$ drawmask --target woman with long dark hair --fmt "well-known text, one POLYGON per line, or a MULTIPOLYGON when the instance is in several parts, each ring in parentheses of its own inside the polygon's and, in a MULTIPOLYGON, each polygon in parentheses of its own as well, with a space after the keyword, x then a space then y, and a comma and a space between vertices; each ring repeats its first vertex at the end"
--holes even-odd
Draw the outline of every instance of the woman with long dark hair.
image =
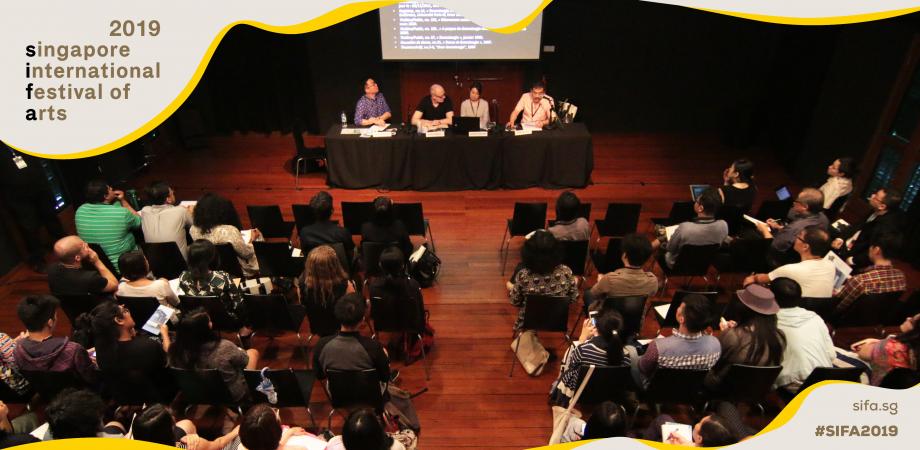
POLYGON ((132 439, 164 445, 197 450, 219 450, 224 448, 238 437, 239 427, 232 428, 231 432, 212 441, 197 436, 197 429, 192 421, 185 419, 177 422, 169 408, 161 404, 153 404, 142 411, 134 420, 131 427, 132 433, 132 439))
POLYGON ((211 369, 218 369, 235 401, 241 401, 247 395, 247 387, 243 374, 244 369, 254 370, 258 367, 259 352, 254 349, 244 350, 229 341, 221 338, 213 331, 210 318, 204 309, 199 308, 183 314, 176 328, 176 340, 170 347, 168 353, 169 366, 188 370, 211 369))
POLYGON ((381 196, 375 199, 373 203, 374 213, 371 221, 364 223, 361 229, 362 233, 362 241, 381 243, 385 243, 396 242, 406 259, 413 252, 413 245, 405 225, 402 221, 396 218, 393 202, 389 197, 381 196))
POLYGON ((250 241, 246 241, 240 231, 242 227, 234 205, 230 200, 213 193, 206 193, 198 200, 193 212, 193 224, 189 232, 193 240, 204 239, 216 244, 230 243, 234 249, 244 273, 247 277, 257 275, 259 269, 252 241, 260 240, 261 234, 258 229, 252 229, 250 241))
POLYGON ((365 408, 353 411, 347 418, 343 426, 341 436, 336 436, 329 440, 326 450, 404 450, 408 448, 415 448, 418 439, 411 430, 405 430, 392 434, 387 433, 373 409, 365 408))
POLYGON ((900 334, 889 336, 883 340, 873 339, 865 339, 852 345, 851 349, 858 354, 859 358, 869 363, 872 370, 869 382, 873 385, 878 386, 889 372, 896 368, 906 368, 918 371, 918 358, 920 358, 920 314, 906 318, 899 328, 900 334))
POLYGON ((200 239, 192 243, 188 249, 188 269, 181 274, 179 280, 180 289, 187 295, 194 296, 215 296, 220 298, 230 318, 240 328, 238 332, 241 337, 249 337, 253 331, 248 326, 248 319, 242 297, 242 292, 227 272, 214 270, 218 265, 218 255, 215 246, 209 240, 200 239))
POLYGON ((335 301, 347 293, 352 293, 356 291, 355 286, 342 266, 337 254, 333 248, 327 245, 320 245, 309 252, 306 259, 304 272, 299 283, 301 303, 306 308, 310 323, 311 332, 322 337, 334 334, 339 330, 340 325, 333 315, 335 301))
POLYGON ((721 348, 720 358, 707 376, 706 386, 716 390, 732 364, 741 364, 757 366, 776 366, 782 363, 787 338, 777 324, 777 314, 779 307, 773 294, 768 288, 753 284, 737 293, 739 300, 737 312, 738 316, 737 321, 729 321, 719 324, 722 331, 719 337, 721 348))
POLYGON ((577 389, 580 382, 579 373, 581 368, 589 365, 608 366, 621 366, 629 363, 628 357, 624 350, 624 343, 621 334, 623 326, 623 318, 619 312, 611 308, 603 308, 592 316, 584 321, 580 337, 569 349, 560 368, 560 374, 552 386, 550 394, 550 399, 553 404, 566 407, 577 389))
POLYGON ((754 176, 754 163, 747 159, 737 159, 723 172, 723 185, 719 189, 724 205, 733 206, 739 208, 743 214, 750 211, 754 202, 757 193, 756 188, 753 182, 754 176))
MULTIPOLYGON (((382 299, 375 304, 375 308, 388 308, 391 316, 398 318, 401 328, 410 331, 410 336, 424 332, 425 326, 425 308, 420 285, 406 273, 405 256, 398 248, 392 246, 382 250, 379 261, 382 276, 372 278, 368 283, 369 297, 382 299)), ((392 336, 384 340, 392 344, 408 342, 406 335, 392 336)), ((391 358, 397 358, 404 348, 403 346, 389 345, 391 358)))

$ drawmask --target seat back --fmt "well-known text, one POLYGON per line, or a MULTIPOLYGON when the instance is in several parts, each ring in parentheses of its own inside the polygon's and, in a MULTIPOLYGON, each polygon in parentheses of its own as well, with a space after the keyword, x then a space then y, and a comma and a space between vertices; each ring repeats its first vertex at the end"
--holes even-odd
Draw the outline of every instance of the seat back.
POLYGON ((362 264, 365 272, 365 276, 374 276, 380 274, 381 272, 379 265, 380 256, 385 249, 394 246, 398 246, 398 243, 394 242, 385 243, 377 242, 361 241, 361 254, 362 264))
POLYGON ((782 370, 782 366, 757 366, 738 364, 732 364, 724 377, 719 390, 727 401, 757 403, 762 402, 771 391, 777 377, 782 370))
POLYGON ((398 301, 401 300, 388 296, 373 296, 370 298, 371 304, 371 315, 373 322, 373 328, 375 332, 399 332, 403 331, 399 315, 398 301))
POLYGON ((253 244, 259 265, 259 272, 261 276, 296 278, 303 272, 305 265, 306 257, 302 256, 296 257, 292 256, 292 249, 287 243, 281 242, 254 242, 253 244))
POLYGON ((908 389, 920 384, 920 371, 901 367, 892 369, 881 381, 879 387, 891 389, 908 389))
POLYGON ((585 267, 588 255, 589 247, 589 241, 560 241, 563 251, 563 263, 572 270, 573 274, 577 276, 583 276, 585 272, 585 267))
POLYGON ((200 296, 180 295, 180 311, 186 313, 195 309, 203 308, 208 314, 215 330, 237 333, 240 325, 229 315, 223 302, 218 296, 200 296))
POLYGON ((836 327, 853 327, 887 325, 898 325, 903 321, 904 317, 898 317, 897 313, 900 305, 899 299, 905 293, 902 291, 877 294, 866 294, 859 297, 838 317, 831 319, 836 327))
POLYGON ((693 201, 674 201, 672 204, 668 217, 668 221, 672 224, 678 224, 687 221, 689 221, 696 217, 693 201))
POLYGON ((290 238, 292 224, 284 221, 279 205, 247 205, 247 211, 250 219, 250 223, 253 228, 258 228, 266 238, 290 238))
POLYGON ((96 295, 87 293, 85 294, 53 294, 60 302, 61 308, 73 327, 76 322, 76 318, 81 314, 91 312, 93 308, 101 302, 101 298, 96 295))
POLYGON ((384 401, 378 374, 374 368, 360 371, 344 371, 328 370, 327 391, 333 408, 352 408, 362 406, 374 408, 377 412, 382 412, 384 401))
POLYGON ((174 279, 179 277, 187 268, 187 264, 178 246, 175 242, 152 243, 147 243, 143 244, 143 251, 148 261, 151 272, 158 278, 174 279))
POLYGON ((189 370, 171 367, 169 371, 172 375, 184 399, 188 404, 201 405, 235 406, 236 404, 220 373, 217 369, 209 369, 189 370))
POLYGON ((529 330, 555 332, 566 332, 569 312, 569 299, 565 297, 534 294, 526 294, 524 302, 524 312, 523 325, 522 329, 529 330))
POLYGON ((716 215, 716 219, 723 220, 727 223, 730 237, 738 235, 741 230, 744 221, 743 216, 744 212, 740 207, 733 205, 722 205, 719 209, 716 215))
POLYGON ((848 192, 848 194, 838 197, 828 208, 823 211, 828 220, 832 222, 836 220, 841 209, 848 199, 850 195, 848 192))
POLYGON ((641 204, 637 203, 609 203, 603 220, 596 221, 598 232, 601 236, 623 236, 635 232, 637 227, 641 210, 641 204))
POLYGON ((607 401, 622 402, 626 391, 630 389, 633 384, 629 366, 612 366, 582 365, 579 370, 579 385, 586 375, 590 366, 594 366, 594 372, 585 387, 579 399, 579 404, 594 405, 607 401))
POLYGON ((533 231, 543 228, 546 222, 547 205, 545 202, 539 203, 529 203, 515 202, 513 216, 509 227, 511 236, 524 236, 533 231))
POLYGON ((824 321, 831 322, 837 302, 835 298, 831 297, 827 298, 809 297, 802 297, 798 305, 803 308, 814 312, 820 316, 824 321))
POLYGON ((641 328, 647 311, 648 296, 624 296, 622 297, 609 297, 603 300, 603 307, 613 309, 619 312, 623 318, 622 336, 625 343, 633 337, 638 337, 641 332, 641 328))
MULTIPOLYGON (((711 307, 714 313, 717 306, 717 299, 718 293, 714 291, 699 292, 680 290, 676 290, 670 304, 667 314, 664 318, 658 317, 659 325, 661 328, 670 327, 677 327, 678 323, 676 317, 676 312, 682 302, 684 297, 688 295, 695 294, 701 295, 708 299, 711 307)), ((717 325, 719 317, 717 314, 712 314, 711 322, 717 325)))
POLYGON ((371 221, 374 213, 373 202, 341 202, 342 215, 344 228, 348 230, 353 235, 360 235, 362 226, 366 222, 371 221))
POLYGON ((769 272, 767 256, 770 247, 772 243, 772 239, 764 239, 760 238, 750 239, 745 238, 743 239, 734 239, 728 247, 731 263, 731 267, 719 271, 723 273, 765 273, 769 272))
POLYGON ((793 202, 790 198, 786 200, 766 200, 761 203, 756 216, 757 219, 764 221, 768 219, 785 219, 787 216, 793 202))
POLYGON ((799 392, 800 392, 813 385, 823 381, 834 380, 849 381, 859 383, 863 370, 861 367, 816 367, 806 379, 800 387, 799 392))
POLYGON ((288 305, 283 294, 274 294, 260 295, 244 293, 243 298, 252 328, 257 332, 280 332, 287 331, 298 333, 305 317, 304 307, 300 305, 288 305))
POLYGON ((35 389, 29 386, 29 394, 21 395, 14 390, 5 382, 0 382, 0 402, 8 404, 28 404, 32 397, 31 392, 35 389))
POLYGON ((86 383, 74 370, 60 371, 42 371, 20 370, 20 374, 29 382, 35 392, 39 394, 45 400, 50 401, 56 397, 62 390, 69 388, 81 389, 87 387, 86 383))
POLYGON ((708 245, 685 245, 681 247, 673 268, 669 269, 663 268, 670 276, 703 276, 707 274, 713 262, 720 247, 718 243, 708 245))
POLYGON ((244 274, 235 250, 229 242, 215 245, 218 254, 219 264, 218 270, 226 272, 232 277, 237 278, 243 278, 244 274))
POLYGON ((315 214, 310 205, 306 204, 292 204, 292 211, 295 222, 295 226, 298 233, 305 226, 313 224, 315 221, 315 214))
MULTIPOLYGON (((315 379, 315 375, 312 370, 284 368, 284 369, 265 370, 264 375, 271 381, 277 396, 277 402, 273 406, 282 408, 287 407, 309 407, 310 400, 315 379)), ((255 403, 268 403, 267 396, 256 389, 262 380, 262 372, 258 370, 244 370, 244 376, 251 396, 255 403)))
MULTIPOLYGON (((588 203, 580 203, 575 217, 585 218, 584 219, 590 222, 590 216, 592 205, 589 201, 588 203)), ((547 226, 550 227, 555 225, 558 221, 558 217, 553 220, 549 220, 547 226)))
POLYGON ((106 253, 99 244, 95 243, 88 243, 89 248, 93 250, 106 267, 118 278, 120 276, 120 272, 116 269, 113 263, 110 259, 106 253))
POLYGON ((151 318, 160 305, 159 301, 154 297, 141 297, 117 296, 116 300, 130 311, 131 315, 135 322, 135 330, 141 331, 146 322, 151 318))
POLYGON ((166 375, 165 371, 155 374, 137 370, 102 370, 100 372, 105 393, 114 399, 118 405, 143 405, 171 401, 175 393, 174 384, 169 380, 164 380, 158 375, 166 375), (173 387, 170 393, 165 393, 168 387, 173 387))
POLYGON ((657 402, 680 403, 695 403, 700 397, 704 379, 709 371, 697 369, 657 368, 650 379, 646 392, 647 397, 651 400, 657 402))
POLYGON ((423 210, 422 203, 395 203, 393 207, 394 216, 404 224, 407 230, 409 235, 420 236, 426 236, 426 227, 423 210))

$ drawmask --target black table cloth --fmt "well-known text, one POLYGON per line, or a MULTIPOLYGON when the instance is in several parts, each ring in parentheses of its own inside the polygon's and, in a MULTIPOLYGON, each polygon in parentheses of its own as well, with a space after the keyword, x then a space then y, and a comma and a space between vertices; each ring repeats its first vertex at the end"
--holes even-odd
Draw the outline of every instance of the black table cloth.
POLYGON ((444 138, 428 138, 423 135, 398 134, 387 138, 367 138, 356 135, 342 135, 340 125, 333 126, 326 135, 329 186, 354 189, 377 188, 396 190, 447 191, 474 189, 519 189, 537 186, 547 188, 583 187, 589 184, 593 165, 593 149, 591 137, 584 125, 577 122, 560 129, 539 131, 527 136, 515 136, 511 133, 481 137, 469 137, 464 134, 452 134, 449 130, 444 138))

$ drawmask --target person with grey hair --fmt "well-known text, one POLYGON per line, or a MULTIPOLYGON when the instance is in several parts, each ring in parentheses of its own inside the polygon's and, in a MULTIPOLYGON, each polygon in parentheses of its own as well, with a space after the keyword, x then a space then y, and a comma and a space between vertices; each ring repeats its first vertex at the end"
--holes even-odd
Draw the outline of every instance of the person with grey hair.
POLYGON ((787 216, 790 223, 786 224, 774 219, 769 219, 764 223, 757 223, 757 229, 764 238, 773 239, 768 259, 773 267, 795 262, 795 257, 791 252, 797 237, 807 227, 816 226, 823 230, 827 230, 829 221, 822 211, 824 203, 824 196, 820 190, 812 188, 805 188, 798 194, 787 216))
POLYGON ((416 108, 411 120, 412 125, 418 126, 421 129, 433 129, 446 128, 452 123, 453 115, 453 105, 451 100, 446 94, 443 86, 434 83, 430 88, 430 94, 421 99, 416 108))

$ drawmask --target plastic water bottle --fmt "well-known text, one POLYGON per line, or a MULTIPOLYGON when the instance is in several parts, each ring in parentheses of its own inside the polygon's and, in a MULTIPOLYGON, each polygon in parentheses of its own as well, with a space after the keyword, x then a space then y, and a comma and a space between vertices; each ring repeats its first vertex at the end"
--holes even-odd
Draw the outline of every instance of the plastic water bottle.
POLYGON ((262 381, 260 383, 256 388, 257 391, 265 395, 267 399, 270 404, 277 404, 278 399, 277 394, 274 387, 272 382, 268 379, 265 373, 268 369, 268 367, 264 367, 261 372, 262 381))
POLYGON ((340 116, 342 128, 347 128, 348 125, 347 120, 347 116, 345 112, 346 111, 342 111, 340 116))

